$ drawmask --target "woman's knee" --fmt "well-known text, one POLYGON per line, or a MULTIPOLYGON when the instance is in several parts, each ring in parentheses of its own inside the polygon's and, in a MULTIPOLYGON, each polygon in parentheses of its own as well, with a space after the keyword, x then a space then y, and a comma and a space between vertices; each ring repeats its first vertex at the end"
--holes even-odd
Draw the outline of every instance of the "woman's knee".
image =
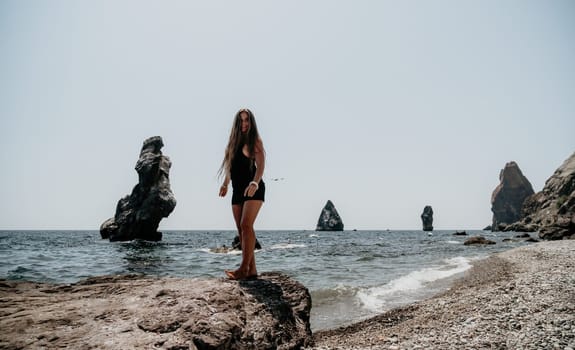
POLYGON ((247 221, 243 221, 240 223, 240 227, 242 234, 243 234, 254 231, 253 230, 253 225, 251 222, 247 221))

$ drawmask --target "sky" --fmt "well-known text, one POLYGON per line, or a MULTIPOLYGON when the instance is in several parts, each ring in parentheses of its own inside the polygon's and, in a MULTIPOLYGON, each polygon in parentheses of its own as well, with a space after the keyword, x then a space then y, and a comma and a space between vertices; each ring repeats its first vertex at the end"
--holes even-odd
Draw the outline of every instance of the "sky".
POLYGON ((138 178, 134 168, 144 139, 158 134, 164 141, 163 153, 173 161, 169 180, 178 204, 173 213, 159 224, 162 230, 234 230, 229 196, 218 198, 218 172, 236 111, 248 107, 254 112, 266 151, 266 201, 255 224, 256 230, 314 230, 326 200, 332 200, 348 230, 420 229, 423 207, 432 205, 435 229, 480 229, 491 223, 491 194, 499 182, 499 173, 508 161, 516 161, 536 192, 575 149, 575 2, 518 0, 298 1, 171 1, 127 0, 78 1, 0 0, 0 229, 77 229, 98 230, 102 222, 114 215, 117 200, 130 193, 138 178))

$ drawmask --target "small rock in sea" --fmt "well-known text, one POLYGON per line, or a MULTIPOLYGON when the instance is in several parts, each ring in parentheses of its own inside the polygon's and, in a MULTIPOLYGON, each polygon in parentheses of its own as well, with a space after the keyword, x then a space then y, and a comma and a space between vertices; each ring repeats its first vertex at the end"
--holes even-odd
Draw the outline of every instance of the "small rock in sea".
POLYGON ((496 244, 496 242, 489 240, 481 236, 475 236, 467 239, 464 243, 464 245, 484 244, 496 244))

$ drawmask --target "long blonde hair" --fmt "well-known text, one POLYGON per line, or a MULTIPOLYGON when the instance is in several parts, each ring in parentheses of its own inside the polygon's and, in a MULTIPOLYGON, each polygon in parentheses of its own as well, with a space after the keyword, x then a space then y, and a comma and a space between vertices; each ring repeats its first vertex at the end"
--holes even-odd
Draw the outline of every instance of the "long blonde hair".
MULTIPOLYGON (((220 177, 227 175, 230 175, 231 167, 235 156, 239 149, 245 145, 247 145, 249 154, 252 161, 252 167, 254 162, 254 156, 256 148, 256 145, 260 139, 258 130, 254 115, 249 109, 240 109, 236 114, 234 120, 222 163, 218 173, 220 177), (243 135, 241 131, 241 113, 245 113, 248 115, 250 126, 246 135, 243 135)), ((262 148, 260 151, 265 152, 262 148)))

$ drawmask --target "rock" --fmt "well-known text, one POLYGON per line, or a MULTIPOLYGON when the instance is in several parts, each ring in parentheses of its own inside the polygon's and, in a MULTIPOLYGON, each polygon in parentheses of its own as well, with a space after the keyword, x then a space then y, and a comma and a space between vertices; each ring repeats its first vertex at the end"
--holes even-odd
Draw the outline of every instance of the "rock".
POLYGON ((520 221, 509 225, 500 224, 500 228, 499 231, 512 232, 533 232, 537 231, 538 227, 536 225, 532 224, 526 224, 520 221))
POLYGON ((475 236, 467 239, 464 243, 464 245, 484 244, 496 244, 496 242, 489 240, 481 236, 475 236))
POLYGON ((575 153, 573 153, 554 173, 546 182, 544 188, 539 192, 531 196, 525 200, 522 211, 523 218, 519 221, 513 224, 513 228, 520 228, 528 232, 539 231, 539 237, 548 240, 557 240, 572 237, 575 233, 575 153))
POLYGON ((112 241, 125 241, 137 239, 152 241, 160 241, 163 235, 157 229, 162 218, 168 216, 174 209, 176 205, 176 200, 170 188, 169 173, 171 162, 167 156, 162 155, 161 149, 164 145, 161 137, 155 136, 144 141, 140 156, 135 168, 139 176, 139 183, 133 188, 132 193, 119 200, 114 217, 107 220, 100 227, 101 238, 108 238, 112 241))
POLYGON ((421 216, 423 227, 423 231, 433 231, 433 211, 432 207, 428 205, 424 207, 423 214, 422 212, 421 216))
POLYGON ((527 200, 524 206, 524 211, 525 217, 521 222, 528 223, 532 223, 539 226, 539 237, 543 239, 553 240, 566 238, 575 234, 575 153, 573 153, 555 172, 546 182, 542 190, 531 197, 527 200))
POLYGON ((280 273, 263 273, 259 279, 239 282, 222 279, 188 279, 163 277, 121 276, 104 276, 91 278, 71 285, 55 285, 38 283, 3 281, 0 285, 0 297, 5 311, 14 310, 10 313, 3 313, 0 323, 2 329, 1 348, 26 348, 111 349, 299 349, 310 345, 312 338, 309 320, 311 307, 311 298, 308 290, 298 282, 280 273))
POLYGON ((524 176, 516 163, 512 161, 506 164, 504 169, 501 170, 499 178, 501 183, 495 189, 492 194, 491 202, 493 215, 492 230, 495 231, 499 230, 502 223, 509 224, 516 222, 522 218, 522 207, 525 199, 534 193, 532 186, 525 176, 524 176))
POLYGON ((492 226, 490 225, 486 226, 484 229, 483 227, 483 231, 490 231, 492 230, 492 226))
POLYGON ((328 200, 321 213, 317 224, 316 231, 343 231, 344 225, 336 209, 331 200, 328 200))
POLYGON ((453 235, 458 236, 465 236, 467 235, 466 231, 455 231, 457 232, 453 233, 453 235))
POLYGON ((515 238, 530 238, 530 237, 529 233, 521 233, 523 234, 516 235, 515 238))
MULTIPOLYGON (((236 235, 232 243, 232 249, 240 250, 242 249, 239 235, 236 235)), ((256 237, 255 249, 257 250, 262 249, 262 247, 260 243, 256 237)))

